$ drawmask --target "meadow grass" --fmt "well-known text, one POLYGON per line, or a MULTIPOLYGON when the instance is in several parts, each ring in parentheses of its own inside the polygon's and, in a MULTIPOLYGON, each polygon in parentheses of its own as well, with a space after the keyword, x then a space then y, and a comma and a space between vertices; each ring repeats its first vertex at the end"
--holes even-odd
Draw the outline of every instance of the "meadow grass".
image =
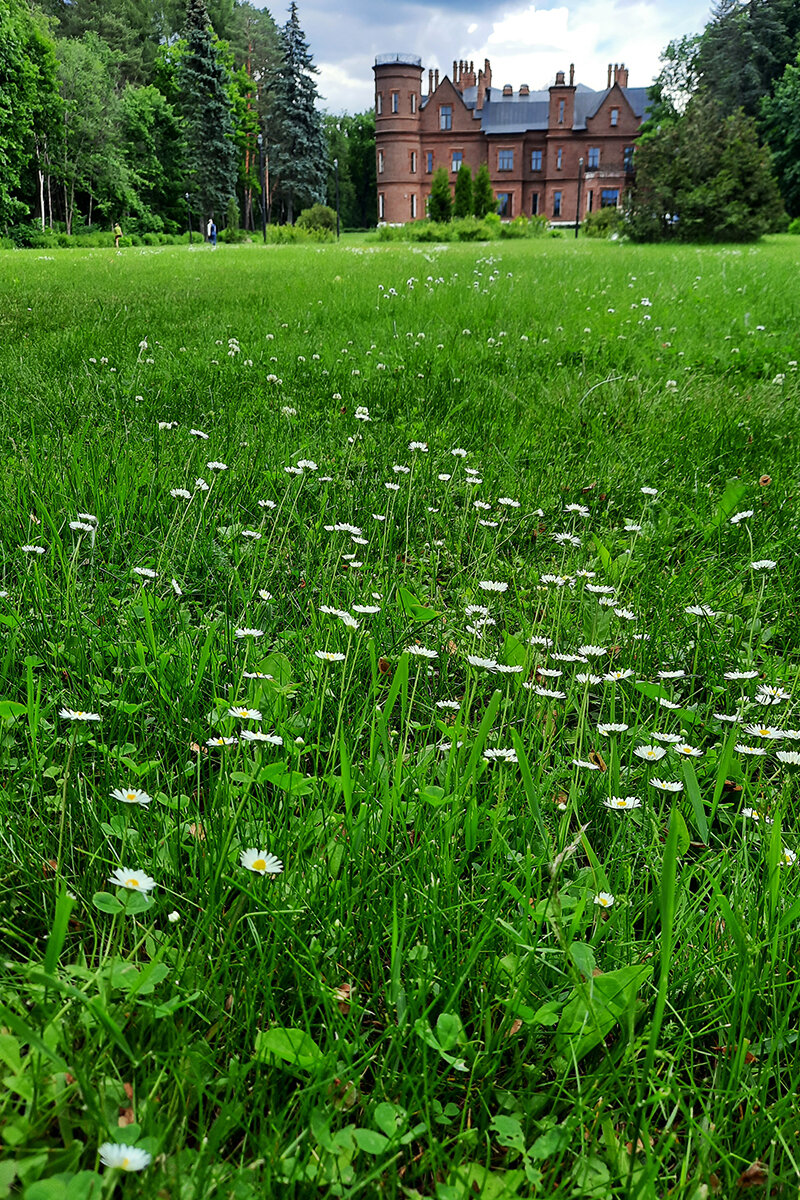
POLYGON ((64 1200, 114 1194, 191 1198, 216 1196, 557 1197, 734 1195, 744 1185, 795 1195, 800 1175, 798 1087, 798 568, 800 245, 780 237, 753 248, 658 248, 562 241, 465 246, 206 247, 0 255, 2 486, 0 606, 0 1003, 0 1196, 64 1200))

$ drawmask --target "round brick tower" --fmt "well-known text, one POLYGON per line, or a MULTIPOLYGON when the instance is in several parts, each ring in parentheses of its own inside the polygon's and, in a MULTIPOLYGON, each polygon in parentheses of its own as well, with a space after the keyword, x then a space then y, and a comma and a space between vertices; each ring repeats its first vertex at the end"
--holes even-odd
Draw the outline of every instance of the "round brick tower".
POLYGON ((377 55, 374 66, 376 97, 375 101, 378 209, 378 220, 390 223, 402 223, 425 215, 420 182, 422 175, 419 124, 420 119, 422 66, 420 57, 403 54, 377 55))

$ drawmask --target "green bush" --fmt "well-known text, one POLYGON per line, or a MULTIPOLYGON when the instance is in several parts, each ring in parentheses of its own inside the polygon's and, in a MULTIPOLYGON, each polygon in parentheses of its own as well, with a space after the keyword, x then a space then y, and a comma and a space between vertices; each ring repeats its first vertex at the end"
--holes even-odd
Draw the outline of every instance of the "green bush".
POLYGON ((418 242, 427 243, 446 242, 452 240, 453 234, 451 224, 430 220, 409 222, 405 227, 407 240, 418 242))
POLYGON ((337 219, 335 211, 328 206, 318 203, 301 211, 296 223, 301 229, 310 230, 324 229, 332 232, 336 230, 337 219))
POLYGON ((608 238, 615 234, 620 235, 625 229, 625 220, 623 212, 619 208, 611 206, 600 209, 587 215, 582 223, 581 230, 583 236, 590 238, 608 238))
POLYGON ((800 235, 800 217, 797 217, 789 224, 787 232, 794 235, 800 235))
POLYGON ((520 214, 509 222, 502 222, 500 230, 500 238, 513 239, 525 238, 528 234, 528 220, 524 215, 520 214))
POLYGON ((458 241, 466 242, 486 240, 491 240, 493 236, 492 230, 485 222, 473 217, 468 217, 454 221, 452 225, 452 231, 458 241))
POLYGON ((544 215, 537 215, 530 218, 528 222, 528 237, 541 237, 545 235, 549 228, 549 219, 544 215))

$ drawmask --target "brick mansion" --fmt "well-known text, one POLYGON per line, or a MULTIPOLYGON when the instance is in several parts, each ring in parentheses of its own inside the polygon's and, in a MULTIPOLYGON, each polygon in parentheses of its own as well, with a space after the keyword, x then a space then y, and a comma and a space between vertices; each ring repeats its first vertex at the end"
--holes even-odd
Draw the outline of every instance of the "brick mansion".
POLYGON ((482 163, 487 163, 501 217, 543 215, 555 223, 575 223, 580 192, 580 220, 598 208, 619 204, 631 176, 634 144, 645 115, 647 88, 629 88, 625 64, 609 65, 606 89, 597 92, 574 82, 574 68, 556 73, 555 84, 545 91, 531 91, 525 84, 515 93, 510 85, 494 87, 489 59, 476 74, 472 63, 454 61, 452 79, 429 70, 427 95, 422 93, 422 59, 409 55, 379 55, 374 64, 378 203, 379 222, 400 223, 424 217, 433 171, 444 165, 453 184, 461 163, 469 165, 474 176, 482 163))

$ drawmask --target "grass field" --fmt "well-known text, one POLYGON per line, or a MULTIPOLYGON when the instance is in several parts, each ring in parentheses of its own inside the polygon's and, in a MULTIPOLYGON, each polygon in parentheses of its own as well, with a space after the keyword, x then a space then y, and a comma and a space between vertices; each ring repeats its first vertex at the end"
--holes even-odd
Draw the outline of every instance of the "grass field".
POLYGON ((222 247, 0 255, 2 490, 0 608, 0 1195, 35 1200, 138 1197, 553 1197, 796 1195, 800 1179, 799 774, 800 239, 776 238, 754 248, 673 249, 552 241, 463 246, 222 247))

